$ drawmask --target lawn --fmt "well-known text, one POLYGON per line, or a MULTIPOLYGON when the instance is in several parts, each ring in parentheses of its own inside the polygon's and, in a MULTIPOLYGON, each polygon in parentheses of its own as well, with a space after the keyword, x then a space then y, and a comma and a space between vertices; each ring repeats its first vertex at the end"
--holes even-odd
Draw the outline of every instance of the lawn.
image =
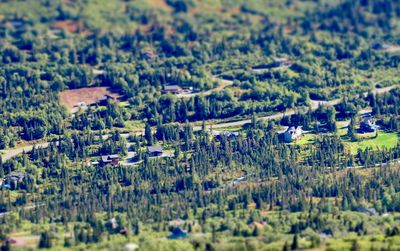
POLYGON ((362 149, 363 150, 369 147, 377 149, 388 148, 394 148, 398 143, 398 135, 395 133, 378 132, 378 137, 372 136, 370 138, 366 139, 356 142, 345 142, 345 143, 349 148, 352 154, 356 154, 358 149, 362 149))
POLYGON ((309 144, 313 142, 316 136, 315 134, 307 133, 308 134, 304 134, 300 139, 295 142, 296 144, 301 145, 309 144))

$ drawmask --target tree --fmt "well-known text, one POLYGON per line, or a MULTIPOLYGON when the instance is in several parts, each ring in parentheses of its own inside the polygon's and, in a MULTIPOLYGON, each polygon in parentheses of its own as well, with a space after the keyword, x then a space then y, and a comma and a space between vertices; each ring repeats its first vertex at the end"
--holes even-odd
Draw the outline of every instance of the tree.
POLYGON ((4 242, 0 249, 2 251, 11 251, 11 244, 9 239, 7 238, 4 242))
POLYGON ((145 138, 147 142, 147 145, 152 145, 153 143, 153 137, 151 127, 149 123, 146 123, 145 128, 145 138))
POLYGON ((293 240, 291 246, 291 250, 297 250, 298 248, 298 236, 296 233, 293 238, 293 240))
POLYGON ((39 248, 50 248, 52 247, 51 238, 50 234, 46 231, 47 232, 42 232, 40 236, 39 244, 39 248))
POLYGON ((289 251, 290 249, 289 245, 287 241, 285 241, 282 251, 289 251))
POLYGON ((355 129, 355 119, 356 118, 352 117, 348 126, 347 135, 352 141, 356 141, 358 140, 355 129))
POLYGON ((353 251, 361 251, 361 248, 357 240, 354 240, 352 243, 352 245, 350 250, 353 251))

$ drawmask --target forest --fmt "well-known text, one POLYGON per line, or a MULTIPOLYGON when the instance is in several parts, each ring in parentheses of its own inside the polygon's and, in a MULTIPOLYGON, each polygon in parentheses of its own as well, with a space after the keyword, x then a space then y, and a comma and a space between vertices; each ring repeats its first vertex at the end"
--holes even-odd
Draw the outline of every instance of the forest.
POLYGON ((400 1, 386 0, 123 0, 2 0, 0 4, 0 250, 271 250, 400 250, 400 92, 399 88, 400 39, 400 1))

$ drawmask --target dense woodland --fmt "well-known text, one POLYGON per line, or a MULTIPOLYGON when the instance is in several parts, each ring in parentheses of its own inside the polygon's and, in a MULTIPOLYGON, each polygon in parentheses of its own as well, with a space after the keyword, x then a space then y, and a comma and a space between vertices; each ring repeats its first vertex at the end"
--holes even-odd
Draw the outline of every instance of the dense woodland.
POLYGON ((362 146, 366 136, 359 132, 360 114, 369 108, 379 127, 370 140, 379 139, 382 134, 396 137, 400 130, 400 91, 395 88, 378 94, 374 90, 398 85, 400 18, 400 2, 387 0, 283 1, 168 0, 92 1, 5 0, 0 2, 0 151, 36 143, 33 150, 0 162, 0 250, 25 250, 11 242, 20 231, 39 238, 37 247, 58 250, 122 250, 127 242, 139 243, 139 250, 302 250, 397 250, 400 246, 400 165, 400 143, 382 147, 362 146), (119 100, 91 106, 74 114, 60 103, 60 92, 101 85, 120 95, 119 100), (282 141, 281 127, 297 125, 315 135, 311 143, 286 143, 282 141), (229 129, 240 132, 236 137, 217 136, 210 122, 238 121, 242 119, 251 119, 244 127, 229 129), (123 160, 135 152, 128 165, 93 165, 102 155, 118 154, 123 160), (193 89, 193 95, 182 97, 162 91, 167 84, 193 89), (178 227, 190 236, 181 240, 169 240, 165 238, 174 228, 172 221, 183 221, 178 227), (149 157, 148 146, 161 146, 172 154, 167 157, 149 157), (268 121, 257 118, 287 111, 285 116, 268 121), (12 174, 23 174, 23 179, 6 181, 12 174), (38 145, 44 142, 50 142, 46 148, 38 145), (320 101, 318 108, 312 105, 320 101))

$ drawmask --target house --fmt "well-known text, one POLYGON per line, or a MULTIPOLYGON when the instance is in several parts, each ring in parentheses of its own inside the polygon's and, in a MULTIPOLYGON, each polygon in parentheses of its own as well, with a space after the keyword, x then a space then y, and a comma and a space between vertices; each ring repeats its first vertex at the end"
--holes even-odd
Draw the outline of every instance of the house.
POLYGON ((301 126, 296 126, 298 127, 293 126, 291 127, 290 127, 284 132, 283 137, 284 141, 289 143, 297 140, 301 137, 303 132, 301 126))
POLYGON ((169 239, 183 239, 188 237, 188 233, 180 228, 181 227, 177 227, 173 229, 172 234, 167 237, 169 239))
POLYGON ((239 132, 222 131, 213 131, 213 136, 218 140, 222 140, 222 138, 227 138, 225 139, 232 140, 237 139, 238 135, 239 137, 239 132))
POLYGON ((115 217, 112 218, 107 221, 108 226, 112 229, 116 229, 118 226, 118 225, 117 221, 115 217))
POLYGON ((372 48, 372 49, 381 51, 385 51, 390 50, 393 46, 389 44, 385 43, 377 43, 373 45, 372 48))
POLYGON ((113 155, 109 155, 101 156, 100 163, 102 163, 102 165, 105 165, 109 164, 113 166, 118 165, 119 163, 119 159, 120 161, 119 155, 115 154, 113 155))
POLYGON ((163 150, 162 146, 149 146, 147 149, 147 153, 149 157, 159 157, 163 155, 163 150))
POLYGON ((98 103, 101 105, 108 105, 106 104, 110 101, 116 101, 116 98, 110 95, 107 94, 99 98, 98 103))
POLYGON ((92 69, 92 74, 95 75, 103 75, 107 72, 104 70, 96 69, 92 69))
POLYGON ((24 20, 20 19, 12 19, 14 20, 10 20, 6 21, 5 26, 15 31, 20 31, 24 30, 26 22, 24 20))
POLYGON ((363 132, 375 132, 377 130, 378 126, 376 124, 375 120, 371 117, 366 117, 360 124, 360 130, 363 132))
POLYGON ((124 248, 125 251, 133 251, 138 249, 139 247, 137 244, 133 243, 127 243, 124 248))
POLYGON ((142 51, 141 54, 142 58, 149 60, 155 59, 159 56, 157 54, 152 51, 148 50, 144 50, 146 51, 142 51))
POLYGON ((180 86, 176 85, 168 85, 164 86, 164 88, 163 92, 165 93, 178 94, 179 94, 183 92, 183 90, 180 86))
POLYGON ((286 58, 274 58, 273 65, 275 67, 290 67, 293 63, 292 61, 286 58))
POLYGON ((12 181, 17 182, 22 182, 25 177, 25 174, 21 173, 12 173, 8 175, 4 178, 4 182, 6 183, 6 182, 8 183, 12 181))
POLYGON ((84 111, 88 109, 88 105, 84 102, 79 102, 74 106, 79 110, 80 110, 84 111))
POLYGON ((172 227, 178 227, 182 226, 185 222, 185 221, 181 219, 177 219, 175 220, 169 221, 168 225, 172 227))
POLYGON ((357 211, 359 212, 368 214, 372 216, 375 215, 377 215, 377 212, 375 208, 369 208, 359 207, 357 211))

